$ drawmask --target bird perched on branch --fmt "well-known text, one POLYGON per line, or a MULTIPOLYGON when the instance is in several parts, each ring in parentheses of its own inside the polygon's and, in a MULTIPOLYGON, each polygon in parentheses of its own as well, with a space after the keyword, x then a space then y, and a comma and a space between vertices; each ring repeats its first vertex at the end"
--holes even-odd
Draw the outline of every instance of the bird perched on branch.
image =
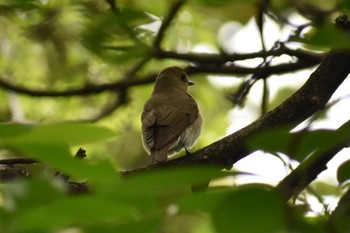
POLYGON ((188 87, 194 84, 189 80, 186 73, 183 69, 174 66, 166 68, 159 73, 156 79, 153 92, 151 96, 145 104, 141 118, 142 124, 142 136, 144 148, 150 155, 148 165, 165 162, 169 155, 184 149, 190 148, 197 140, 201 132, 203 120, 197 104, 195 100, 188 92, 188 87))

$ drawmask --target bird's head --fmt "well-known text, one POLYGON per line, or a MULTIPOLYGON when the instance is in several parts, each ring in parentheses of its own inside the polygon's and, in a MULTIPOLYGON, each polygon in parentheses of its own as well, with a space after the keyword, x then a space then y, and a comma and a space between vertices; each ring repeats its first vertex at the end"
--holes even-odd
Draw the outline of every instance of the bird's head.
POLYGON ((159 90, 178 89, 186 91, 187 91, 188 87, 189 86, 194 84, 193 82, 189 81, 188 77, 185 71, 181 68, 176 66, 172 66, 164 69, 159 73, 156 79, 155 88, 155 90, 159 90))

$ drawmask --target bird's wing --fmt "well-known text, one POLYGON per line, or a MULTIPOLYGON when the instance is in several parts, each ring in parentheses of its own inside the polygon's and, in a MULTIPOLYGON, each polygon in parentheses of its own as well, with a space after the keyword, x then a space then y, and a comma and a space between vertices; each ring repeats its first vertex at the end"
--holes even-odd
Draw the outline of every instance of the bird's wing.
POLYGON ((144 142, 144 145, 148 147, 149 151, 154 147, 154 133, 156 126, 156 112, 154 108, 148 104, 146 103, 143 111, 141 116, 142 128, 142 138, 144 142))
POLYGON ((185 129, 193 123, 198 116, 198 107, 194 99, 188 94, 184 93, 183 95, 178 95, 172 100, 173 104, 171 105, 167 105, 158 108, 156 113, 157 117, 156 128, 154 134, 155 145, 155 149, 159 150, 166 146, 168 143, 172 142, 178 138, 185 129))

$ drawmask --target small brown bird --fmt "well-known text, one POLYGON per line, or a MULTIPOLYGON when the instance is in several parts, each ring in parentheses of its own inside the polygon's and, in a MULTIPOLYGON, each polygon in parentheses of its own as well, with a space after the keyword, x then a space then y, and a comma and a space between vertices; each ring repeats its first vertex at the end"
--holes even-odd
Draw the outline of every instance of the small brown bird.
POLYGON ((200 135, 203 121, 196 102, 192 96, 188 92, 188 86, 193 85, 193 82, 189 81, 187 75, 183 69, 174 66, 162 70, 157 76, 153 92, 149 100, 145 103, 143 112, 141 117, 142 125, 142 136, 144 148, 150 155, 148 165, 152 164, 165 162, 169 155, 184 149, 190 148, 196 141, 200 135))

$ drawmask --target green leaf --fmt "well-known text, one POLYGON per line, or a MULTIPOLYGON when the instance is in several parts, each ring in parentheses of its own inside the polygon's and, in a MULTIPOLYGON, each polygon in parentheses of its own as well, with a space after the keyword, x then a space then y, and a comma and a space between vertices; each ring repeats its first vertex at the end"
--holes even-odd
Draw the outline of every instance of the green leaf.
POLYGON ((45 205, 39 206, 30 210, 21 212, 17 217, 16 232, 27 232, 41 230, 50 230, 69 226, 73 224, 84 225, 94 225, 109 222, 114 222, 118 223, 137 220, 138 216, 137 211, 134 207, 117 200, 114 201, 89 195, 90 196, 80 196, 63 198, 52 202, 45 205))
POLYGON ((350 180, 350 160, 347 160, 338 167, 337 172, 337 178, 338 182, 340 185, 345 183, 346 182, 350 180))
POLYGON ((105 61, 115 64, 115 62, 122 63, 145 56, 146 52, 148 52, 149 48, 141 43, 140 44, 141 39, 136 34, 142 34, 133 29, 140 25, 150 23, 151 19, 146 16, 145 12, 130 8, 124 8, 119 12, 115 13, 111 12, 107 12, 92 20, 86 25, 86 29, 84 35, 84 44, 86 47, 105 61))
POLYGON ((284 232, 284 205, 278 195, 270 191, 262 189, 256 188, 243 189, 245 188, 231 192, 226 196, 228 197, 222 199, 215 208, 212 213, 212 217, 214 225, 218 232, 238 232, 261 233, 269 232, 270 233, 284 232))
POLYGON ((146 233, 150 233, 157 232, 157 228, 159 227, 159 222, 162 220, 159 218, 147 218, 143 220, 139 220, 122 224, 104 224, 84 227, 84 232, 89 233, 103 232, 104 233, 116 233, 114 232, 131 233, 139 232, 146 233))
POLYGON ((170 2, 155 0, 149 0, 147 1, 138 1, 137 4, 139 8, 144 10, 145 11, 157 16, 163 16, 167 9, 168 11, 169 3, 170 2))
POLYGON ((65 193, 66 188, 63 183, 59 183, 53 180, 43 176, 38 176, 36 177, 31 177, 31 179, 23 180, 18 181, 20 182, 11 183, 7 184, 2 190, 6 197, 5 202, 10 202, 14 203, 13 208, 8 210, 16 212, 29 211, 34 207, 44 205, 52 201, 63 197, 65 193))
POLYGON ((317 178, 311 185, 312 189, 317 193, 320 195, 324 196, 329 195, 341 195, 341 194, 340 190, 338 186, 332 182, 319 180, 317 178))
POLYGON ((341 49, 350 48, 350 38, 348 34, 338 28, 333 24, 329 24, 325 23, 317 28, 315 28, 308 34, 307 34, 305 39, 303 42, 313 46, 328 48, 336 48, 341 49))
POLYGON ((290 129, 289 127, 283 128, 285 127, 281 127, 279 128, 271 129, 257 134, 250 139, 249 139, 247 143, 249 147, 258 150, 258 149, 263 150, 269 152, 287 152, 291 139, 291 137, 289 133, 290 129))
POLYGON ((337 130, 327 130, 301 131, 294 133, 290 133, 288 132, 290 128, 284 127, 265 131, 254 136, 248 142, 248 146, 254 149, 258 150, 258 149, 273 153, 276 152, 282 152, 288 155, 292 158, 301 161, 313 151, 317 149, 329 149, 342 144, 345 143, 350 136, 350 129, 345 127, 341 128, 337 130))
POLYGON ((15 230, 18 226, 18 217, 22 214, 27 212, 31 212, 39 207, 42 207, 55 200, 62 198, 65 194, 65 187, 64 185, 46 177, 40 176, 42 177, 31 177, 31 179, 22 180, 6 184, 2 184, 1 189, 1 194, 3 198, 3 203, 1 206, 1 210, 2 214, 1 218, 6 220, 2 223, 0 220, 0 228, 1 232, 20 232, 15 230))
MULTIPOLYGON (((218 205, 224 200, 226 200, 228 196, 230 196, 232 192, 236 192, 236 189, 228 188, 221 188, 219 189, 209 189, 208 192, 202 192, 187 196, 182 199, 179 203, 180 209, 187 212, 203 212, 208 213, 213 212, 218 205)), ((241 189, 265 189, 268 187, 264 184, 248 184, 238 187, 241 189)))
POLYGON ((344 8, 346 8, 342 10, 345 10, 350 11, 350 1, 348 0, 340 0, 342 1, 338 2, 340 7, 344 8))
POLYGON ((89 182, 94 183, 109 183, 118 181, 120 178, 110 162, 101 162, 97 164, 91 163, 86 160, 77 159, 72 156, 67 145, 61 144, 32 144, 18 143, 14 146, 18 152, 19 151, 27 156, 33 157, 47 165, 73 177, 76 178, 88 179, 89 182))
POLYGON ((191 187, 189 186, 206 183, 215 178, 221 177, 225 174, 219 172, 219 168, 212 166, 210 167, 187 167, 172 169, 157 169, 153 171, 149 171, 145 173, 139 175, 135 175, 125 180, 123 192, 137 193, 139 189, 142 190, 143 194, 156 194, 160 192, 168 192, 166 191, 177 189, 184 186, 191 187))
POLYGON ((115 136, 115 134, 112 130, 94 125, 86 123, 68 122, 62 123, 36 124, 0 124, 0 138, 4 143, 19 144, 23 143, 26 144, 56 144, 79 145, 95 142, 99 140, 104 140, 115 136))
POLYGON ((117 16, 122 22, 127 23, 130 27, 131 25, 136 26, 140 24, 145 24, 150 22, 151 20, 145 13, 144 11, 137 10, 136 8, 126 7, 122 9, 117 16))
MULTIPOLYGON (((220 5, 224 4, 239 3, 243 3, 242 0, 196 0, 196 2, 198 2, 210 5, 220 5)), ((257 1, 254 0, 247 0, 243 2, 246 3, 250 3, 248 2, 253 3, 257 1)))
POLYGON ((219 203, 228 196, 228 191, 230 192, 231 190, 215 190, 217 191, 213 191, 205 193, 203 192, 184 197, 180 202, 179 204, 182 211, 191 212, 198 212, 196 211, 207 213, 211 212, 219 203))

